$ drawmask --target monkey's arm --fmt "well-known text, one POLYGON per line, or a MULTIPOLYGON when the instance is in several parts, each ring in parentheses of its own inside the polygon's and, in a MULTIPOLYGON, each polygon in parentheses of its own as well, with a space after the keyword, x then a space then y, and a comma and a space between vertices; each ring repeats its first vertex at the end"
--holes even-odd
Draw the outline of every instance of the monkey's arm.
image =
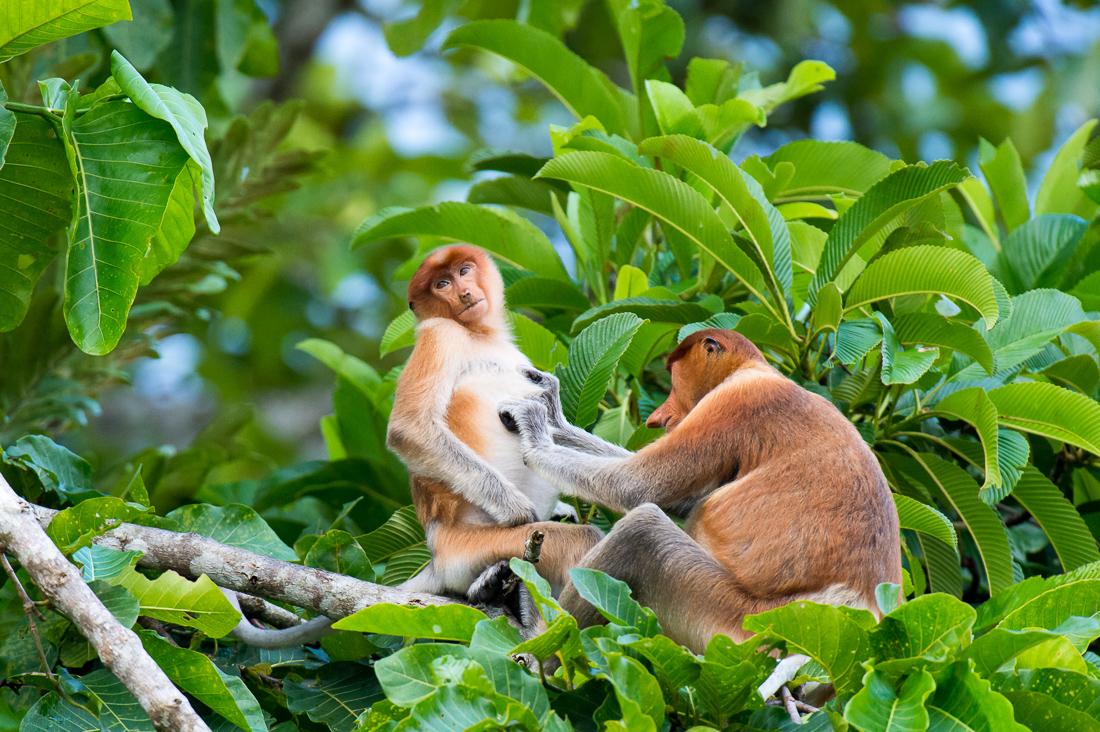
POLYGON ((568 422, 562 410, 560 400, 560 382, 553 374, 526 367, 523 370, 525 378, 543 389, 540 398, 547 409, 549 422, 551 429, 551 439, 557 445, 592 455, 614 457, 625 457, 633 454, 622 447, 606 441, 568 422))
POLYGON ((553 442, 545 405, 537 400, 516 400, 501 404, 500 411, 508 414, 518 430, 525 461, 529 467, 553 482, 566 493, 624 512, 649 501, 674 511, 689 507, 699 498, 730 479, 735 469, 735 461, 720 440, 710 439, 687 422, 638 453, 629 453, 624 457, 588 454, 553 442))
POLYGON ((534 504, 497 470, 456 436, 447 423, 447 412, 455 381, 437 343, 437 333, 425 328, 400 380, 387 431, 387 446, 401 457, 411 473, 443 482, 462 497, 484 510, 501 524, 514 525, 537 520, 534 504))

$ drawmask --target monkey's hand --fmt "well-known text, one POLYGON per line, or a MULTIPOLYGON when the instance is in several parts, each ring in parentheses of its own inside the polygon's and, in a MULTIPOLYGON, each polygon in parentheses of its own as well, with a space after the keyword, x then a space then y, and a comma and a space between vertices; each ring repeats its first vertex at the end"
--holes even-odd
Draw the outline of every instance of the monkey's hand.
POLYGON ((526 379, 542 389, 538 397, 547 408, 549 424, 556 429, 566 429, 569 425, 561 408, 560 395, 560 382, 553 374, 528 367, 521 367, 522 373, 526 379))
POLYGON ((522 400, 505 400, 498 405, 498 414, 505 428, 519 435, 525 463, 531 453, 550 447, 552 442, 548 411, 541 399, 536 397, 522 400))
POLYGON ((498 524, 505 526, 516 526, 535 522, 539 519, 535 506, 528 496, 518 490, 506 480, 499 491, 493 491, 485 509, 498 524))

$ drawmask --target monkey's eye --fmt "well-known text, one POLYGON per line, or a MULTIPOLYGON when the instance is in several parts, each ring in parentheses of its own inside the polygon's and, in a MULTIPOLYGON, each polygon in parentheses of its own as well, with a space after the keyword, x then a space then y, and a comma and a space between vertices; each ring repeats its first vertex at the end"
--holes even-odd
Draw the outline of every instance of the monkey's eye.
POLYGON ((467 263, 462 266, 459 271, 460 276, 466 276, 473 268, 472 264, 467 263))
POLYGON ((436 281, 434 285, 435 289, 440 290, 444 289, 450 285, 450 281, 446 279, 441 279, 436 281))
POLYGON ((722 350, 721 345, 715 340, 711 338, 705 338, 703 342, 704 347, 707 352, 710 353, 718 352, 722 350))

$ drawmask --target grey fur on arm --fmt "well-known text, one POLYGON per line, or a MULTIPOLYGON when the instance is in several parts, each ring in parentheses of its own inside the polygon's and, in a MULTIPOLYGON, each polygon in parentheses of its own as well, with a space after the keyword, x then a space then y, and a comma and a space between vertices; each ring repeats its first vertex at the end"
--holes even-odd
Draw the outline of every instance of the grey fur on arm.
POLYGON ((531 368, 524 367, 523 372, 525 377, 534 384, 541 387, 542 391, 538 398, 547 409, 547 420, 551 428, 551 438, 555 444, 591 455, 617 457, 626 457, 631 454, 628 450, 608 442, 588 432, 569 423, 562 410, 560 400, 560 382, 554 375, 531 368))

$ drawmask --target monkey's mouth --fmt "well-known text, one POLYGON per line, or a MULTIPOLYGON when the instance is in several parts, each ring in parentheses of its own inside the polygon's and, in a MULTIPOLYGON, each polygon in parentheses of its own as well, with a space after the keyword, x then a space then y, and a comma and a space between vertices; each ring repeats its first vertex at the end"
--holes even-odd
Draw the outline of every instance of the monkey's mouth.
POLYGON ((482 298, 467 305, 460 311, 460 314, 466 312, 480 304, 486 301, 482 298))

